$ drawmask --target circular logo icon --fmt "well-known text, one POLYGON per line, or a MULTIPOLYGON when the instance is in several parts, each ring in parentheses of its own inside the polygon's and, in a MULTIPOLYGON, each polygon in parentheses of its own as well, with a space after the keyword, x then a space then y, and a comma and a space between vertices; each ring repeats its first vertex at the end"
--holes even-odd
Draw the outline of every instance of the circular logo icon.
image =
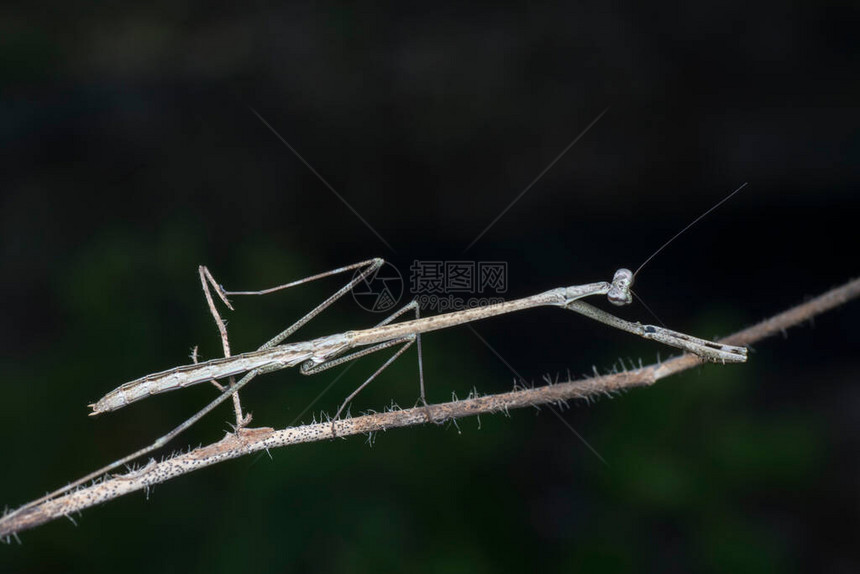
MULTIPOLYGON (((352 290, 352 294, 355 301, 359 306, 368 311, 382 313, 390 310, 397 305, 403 295, 404 285, 401 274, 392 264, 385 262, 380 268, 360 282, 352 290)), ((361 269, 354 274, 354 278, 361 274, 361 269)))

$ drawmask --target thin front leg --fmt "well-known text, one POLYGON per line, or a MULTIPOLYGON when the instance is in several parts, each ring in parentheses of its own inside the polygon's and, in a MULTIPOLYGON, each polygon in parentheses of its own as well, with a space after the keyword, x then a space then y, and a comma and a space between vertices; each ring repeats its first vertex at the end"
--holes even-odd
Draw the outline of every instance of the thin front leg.
POLYGON ((296 281, 275 287, 258 291, 227 291, 219 286, 219 295, 224 299, 232 295, 265 295, 294 286, 310 282, 322 278, 357 269, 365 268, 344 286, 292 325, 261 346, 260 350, 268 349, 279 344, 351 290, 357 285, 379 270, 384 263, 382 258, 374 258, 312 276, 296 281))
MULTIPOLYGON (((233 307, 206 266, 199 266, 198 270, 204 295, 211 314, 220 333, 224 357, 231 357, 231 351, 226 326, 215 304, 210 291, 210 285, 214 288, 219 297, 229 309, 233 311, 233 307)), ((237 430, 244 427, 251 422, 251 415, 243 416, 239 394, 235 391, 232 395, 237 430)), ((211 383, 220 391, 224 392, 224 387, 212 378, 211 383)), ((229 377, 228 382, 230 387, 235 386, 235 377, 229 377)), ((194 359, 196 364, 196 348, 195 346, 194 359)))
MULTIPOLYGON (((264 350, 279 344, 357 285, 379 269, 385 261, 377 258, 342 267, 271 288, 257 291, 227 291, 217 283, 206 266, 199 266, 200 279, 209 308, 220 333, 225 357, 231 356, 226 326, 217 309, 209 288, 210 284, 218 296, 230 310, 234 310, 227 296, 234 295, 264 295, 333 275, 357 269, 365 268, 343 287, 289 327, 261 346, 259 350, 264 350)), ((237 429, 245 427, 251 420, 250 414, 243 417, 238 391, 232 393, 237 429)), ((232 376, 229 380, 230 387, 235 386, 235 380, 232 376)), ((213 384, 223 391, 222 386, 213 380, 213 384)), ((251 373, 251 379, 255 375, 251 373)))
POLYGON ((695 354, 706 361, 726 363, 742 363, 747 361, 747 348, 722 344, 698 338, 662 327, 629 322, 582 301, 571 301, 563 307, 569 310, 574 311, 592 319, 650 340, 656 341, 695 354))

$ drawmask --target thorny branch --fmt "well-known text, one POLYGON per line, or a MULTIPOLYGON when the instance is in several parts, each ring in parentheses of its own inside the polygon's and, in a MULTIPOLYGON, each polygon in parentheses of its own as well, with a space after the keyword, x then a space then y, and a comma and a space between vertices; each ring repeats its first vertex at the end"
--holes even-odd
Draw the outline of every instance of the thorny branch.
MULTIPOLYGON (((7 541, 18 533, 52 520, 163 482, 201 468, 266 449, 330 439, 334 430, 339 437, 427 423, 427 407, 434 421, 438 422, 477 415, 589 397, 652 384, 662 379, 701 364, 699 357, 687 354, 670 360, 631 371, 552 385, 408 409, 366 415, 332 422, 324 422, 277 430, 269 428, 240 429, 234 433, 229 433, 220 441, 159 462, 152 460, 144 467, 122 475, 108 475, 90 485, 30 507, 26 506, 6 514, 0 521, 0 539, 7 541)), ((860 279, 854 279, 844 285, 719 341, 731 345, 749 345, 811 319, 817 315, 842 305, 860 295, 860 279)))

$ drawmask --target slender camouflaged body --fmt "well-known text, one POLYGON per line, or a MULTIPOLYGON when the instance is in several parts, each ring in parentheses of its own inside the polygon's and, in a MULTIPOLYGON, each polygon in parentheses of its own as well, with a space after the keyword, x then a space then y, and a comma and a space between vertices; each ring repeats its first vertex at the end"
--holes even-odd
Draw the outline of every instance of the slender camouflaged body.
POLYGON ((632 302, 631 289, 635 275, 627 269, 618 269, 611 283, 599 282, 554 289, 530 297, 393 324, 387 324, 394 316, 373 328, 342 333, 308 341, 281 345, 272 348, 180 367, 146 376, 122 385, 92 405, 93 415, 118 409, 131 403, 152 395, 255 370, 272 371, 295 366, 308 361, 317 365, 333 359, 345 351, 356 347, 378 345, 394 341, 406 341, 421 334, 503 314, 546 305, 567 308, 609 325, 658 342, 694 353, 706 360, 717 362, 746 362, 746 348, 719 344, 655 326, 628 322, 578 301, 583 298, 598 295, 607 295, 612 304, 626 305, 632 302))
POLYGON ((148 375, 121 385, 90 406, 93 410, 92 415, 115 410, 151 395, 170 391, 213 380, 224 378, 267 367, 290 368, 306 361, 317 363, 324 362, 349 348, 349 339, 343 333, 307 341, 281 345, 268 349, 212 360, 197 364, 187 365, 148 375))

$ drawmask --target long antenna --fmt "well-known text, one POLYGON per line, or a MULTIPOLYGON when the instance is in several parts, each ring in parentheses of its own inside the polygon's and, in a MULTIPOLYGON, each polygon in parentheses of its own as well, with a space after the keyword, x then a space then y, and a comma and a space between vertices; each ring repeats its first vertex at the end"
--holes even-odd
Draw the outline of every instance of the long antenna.
POLYGON ((730 194, 715 205, 702 214, 667 241, 640 265, 634 273, 634 277, 639 273, 644 266, 676 239, 701 220, 730 199, 748 185, 748 182, 744 182, 743 184, 730 194))

